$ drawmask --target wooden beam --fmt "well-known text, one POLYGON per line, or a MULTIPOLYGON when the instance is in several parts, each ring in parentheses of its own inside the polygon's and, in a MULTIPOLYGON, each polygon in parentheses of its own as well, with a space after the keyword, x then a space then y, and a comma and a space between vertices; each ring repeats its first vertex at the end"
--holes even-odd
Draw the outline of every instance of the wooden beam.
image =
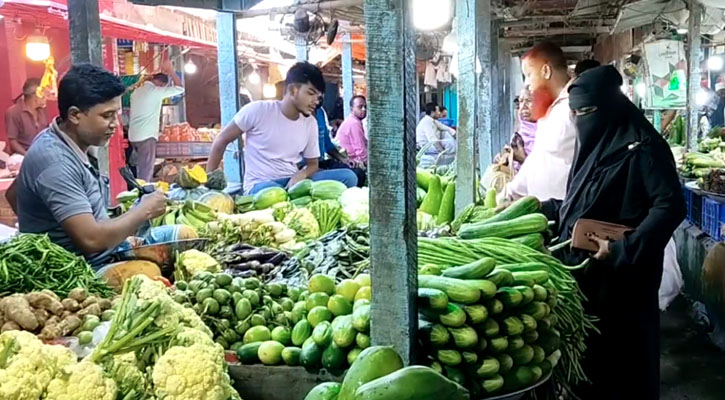
MULTIPOLYGON (((476 116, 477 120, 476 129, 477 166, 480 177, 492 162, 493 158, 493 125, 494 83, 494 66, 493 53, 495 49, 494 42, 498 43, 497 36, 493 32, 498 32, 498 25, 494 25, 491 15, 491 5, 489 0, 484 3, 477 13, 476 48, 478 61, 481 65, 475 90, 477 99, 476 108, 476 116)), ((476 166, 475 162, 471 165, 476 166)))
POLYGON ((367 72, 369 116, 369 167, 372 294, 371 336, 374 344, 394 346, 407 364, 413 363, 417 323, 415 301, 417 289, 417 262, 415 130, 417 119, 414 113, 417 101, 415 94, 415 33, 410 19, 409 0, 364 0, 367 52, 367 72))
MULTIPOLYGON (((219 12, 217 16, 217 26, 219 94, 221 117, 221 124, 225 125, 232 122, 234 116, 240 108, 239 97, 239 88, 240 76, 236 37, 236 19, 233 13, 219 12)), ((224 170, 227 180, 232 185, 243 185, 243 150, 238 139, 226 147, 224 155, 224 170)))
POLYGON ((68 14, 70 37, 71 59, 73 64, 84 63, 90 63, 99 66, 103 66, 102 53, 102 43, 99 10, 97 0, 68 0, 68 14))
POLYGON ((532 29, 524 30, 516 30, 510 29, 504 31, 504 37, 511 38, 525 38, 538 37, 562 35, 569 35, 584 34, 589 35, 606 34, 610 33, 610 28, 601 26, 599 27, 581 27, 559 28, 532 29))
POLYGON ((341 56, 342 78, 343 99, 344 113, 344 118, 346 118, 350 115, 351 109, 350 102, 354 94, 353 63, 352 49, 351 34, 346 32, 342 36, 342 52, 341 56))
POLYGON ((209 9, 228 12, 232 12, 246 10, 261 2, 261 0, 130 0, 131 3, 149 6, 171 6, 204 9, 209 9))
POLYGON ((702 7, 697 0, 688 0, 689 16, 687 39, 688 72, 687 88, 687 147, 690 151, 697 149, 697 145, 699 125, 698 120, 699 113, 696 98, 697 94, 700 89, 700 85, 701 73, 700 69, 701 41, 701 27, 702 7))
POLYGON ((591 23, 595 23, 603 25, 611 26, 616 23, 616 19, 606 19, 602 20, 599 18, 572 18, 568 16, 560 15, 556 15, 552 16, 542 16, 522 18, 510 21, 503 21, 500 25, 504 28, 519 27, 529 27, 541 24, 557 23, 558 22, 573 25, 577 25, 591 23))
POLYGON ((286 14, 291 13, 299 9, 304 9, 310 11, 323 11, 326 9, 341 8, 357 6, 363 6, 363 0, 303 0, 296 4, 288 6, 263 9, 246 10, 238 13, 239 18, 248 18, 273 14, 286 14))
POLYGON ((475 156, 476 118, 476 107, 477 59, 476 42, 480 39, 477 35, 477 15, 486 9, 490 21, 490 0, 457 0, 456 4, 457 36, 458 43, 459 71, 457 82, 458 118, 456 138, 457 142, 456 167, 457 165, 455 207, 457 216, 467 205, 475 202, 475 193, 476 171, 473 167, 475 156), (489 3, 487 9, 485 3, 489 3))

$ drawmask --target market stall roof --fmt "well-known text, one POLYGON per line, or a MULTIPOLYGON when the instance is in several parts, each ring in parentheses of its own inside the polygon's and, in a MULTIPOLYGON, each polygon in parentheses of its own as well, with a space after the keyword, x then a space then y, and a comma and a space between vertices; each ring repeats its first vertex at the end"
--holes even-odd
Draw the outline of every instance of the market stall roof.
MULTIPOLYGON (((192 47, 216 48, 215 42, 192 37, 160 29, 152 25, 136 23, 110 15, 107 11, 102 10, 100 15, 102 35, 110 37, 156 43, 161 43, 192 47)), ((40 26, 46 26, 62 28, 68 28, 68 13, 66 1, 62 0, 53 1, 45 0, 6 0, 0 9, 0 14, 7 18, 17 18, 33 20, 40 26)))

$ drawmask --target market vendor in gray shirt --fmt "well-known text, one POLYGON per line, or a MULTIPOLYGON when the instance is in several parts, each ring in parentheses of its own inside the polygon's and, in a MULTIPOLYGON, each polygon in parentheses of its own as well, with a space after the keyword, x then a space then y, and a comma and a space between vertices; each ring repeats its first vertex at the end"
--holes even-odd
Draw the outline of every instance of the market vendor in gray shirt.
POLYGON ((69 250, 84 256, 96 269, 100 268, 113 252, 130 237, 134 237, 139 228, 147 221, 163 214, 166 208, 166 197, 159 192, 144 196, 138 206, 118 218, 110 219, 107 214, 108 196, 108 179, 100 174, 94 159, 87 154, 90 146, 105 146, 117 129, 121 98, 125 88, 118 77, 98 67, 86 63, 72 67, 60 82, 58 90, 59 117, 51 123, 49 128, 40 133, 25 156, 19 176, 9 191, 8 198, 10 204, 15 206, 19 221, 19 228, 22 233, 47 233, 52 241, 69 250))

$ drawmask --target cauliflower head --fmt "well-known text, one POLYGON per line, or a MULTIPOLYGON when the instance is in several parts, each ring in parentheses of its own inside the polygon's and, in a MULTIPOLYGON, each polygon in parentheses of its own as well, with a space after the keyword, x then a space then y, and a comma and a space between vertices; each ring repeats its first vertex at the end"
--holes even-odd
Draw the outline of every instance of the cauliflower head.
POLYGON ((182 328, 182 330, 177 334, 173 343, 177 345, 184 346, 191 346, 195 344, 200 344, 208 346, 214 346, 215 342, 213 341, 212 336, 203 331, 197 329, 189 328, 182 328))
POLYGON ((216 345, 195 344, 188 347, 176 346, 172 347, 158 359, 152 374, 155 395, 166 400, 228 400, 237 396, 231 384, 225 368, 223 347, 216 345))
POLYGON ((204 271, 215 273, 220 272, 220 266, 216 260, 208 254, 195 249, 191 249, 180 254, 179 259, 179 263, 185 270, 189 277, 193 277, 196 273, 204 271))
POLYGON ((317 239, 320 235, 320 231, 318 222, 310 211, 305 208, 297 208, 289 213, 285 218, 284 222, 288 227, 296 232, 299 239, 302 240, 317 239))
POLYGON ((81 361, 83 362, 65 368, 62 374, 51 381, 47 387, 46 400, 85 400, 89 399, 102 400, 115 400, 117 393, 117 386, 115 382, 112 378, 106 376, 102 367, 89 361, 81 361))
POLYGON ((61 346, 44 345, 35 335, 24 331, 9 331, 0 335, 0 351, 7 349, 9 356, 5 361, 4 366, 0 367, 0 399, 29 400, 37 400, 54 377, 59 374, 60 370, 76 363, 75 355, 69 350, 61 346))
POLYGON ((128 352, 112 356, 104 368, 111 376, 116 383, 120 394, 124 396, 129 393, 133 392, 140 396, 145 393, 147 383, 146 376, 139 368, 135 353, 128 352))

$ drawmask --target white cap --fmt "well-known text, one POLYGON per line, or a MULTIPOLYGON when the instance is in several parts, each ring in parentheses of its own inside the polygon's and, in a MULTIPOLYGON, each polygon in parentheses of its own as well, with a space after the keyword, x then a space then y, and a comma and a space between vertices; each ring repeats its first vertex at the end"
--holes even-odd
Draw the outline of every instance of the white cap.
POLYGON ((725 82, 717 82, 715 86, 715 91, 725 90, 725 82))

